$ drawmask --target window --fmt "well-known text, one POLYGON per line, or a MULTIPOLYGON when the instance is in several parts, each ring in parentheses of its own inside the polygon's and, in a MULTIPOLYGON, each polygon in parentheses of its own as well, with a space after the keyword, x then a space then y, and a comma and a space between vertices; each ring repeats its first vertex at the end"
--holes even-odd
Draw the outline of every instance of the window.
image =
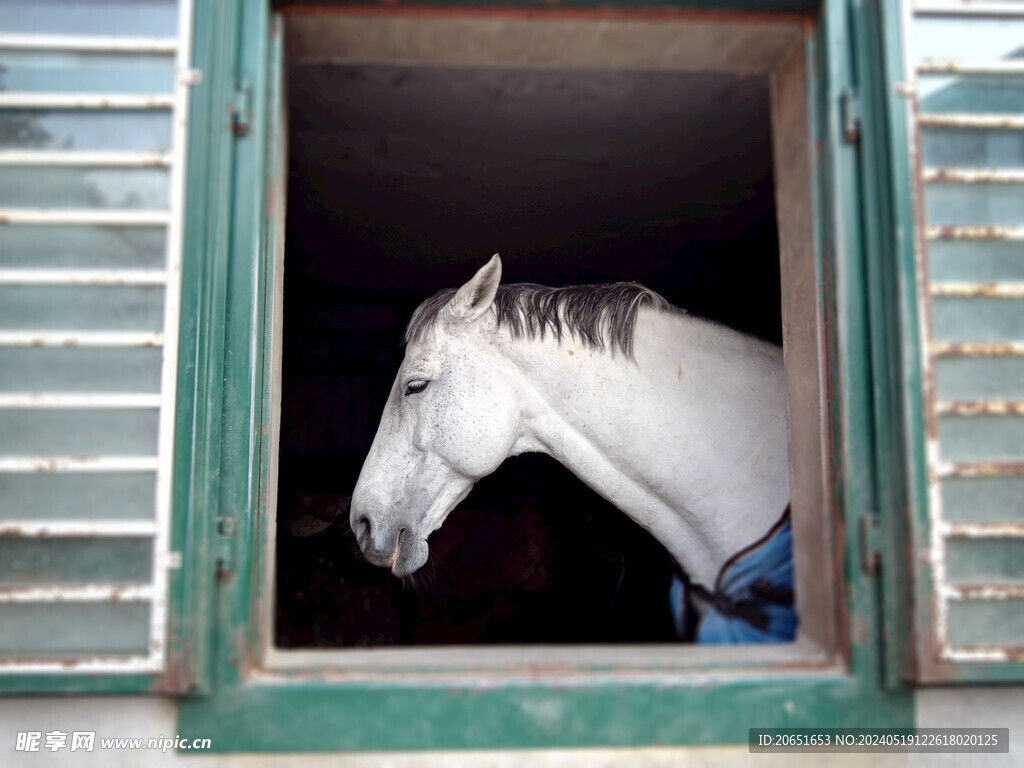
MULTIPOLYGON (((0 1, 0 688, 7 692, 181 692, 179 734, 213 739, 219 750, 397 749, 744 742, 748 726, 909 726, 913 721, 913 682, 1021 680, 1021 340, 1019 11, 1014 3, 925 0, 904 3, 784 2, 771 13, 689 9, 445 10, 304 9, 273 20, 267 4, 240 0, 195 4, 166 0, 20 3, 0 1), (771 130, 771 185, 752 200, 774 216, 777 232, 762 232, 777 260, 751 261, 779 291, 769 302, 786 347, 801 636, 796 643, 769 648, 707 648, 668 643, 514 645, 432 647, 419 638, 402 647, 321 648, 275 622, 275 530, 295 487, 280 454, 283 381, 306 374, 288 363, 285 270, 303 261, 284 226, 289 168, 283 51, 290 59, 328 56, 292 82, 291 110, 315 107, 319 77, 397 75, 416 87, 495 85, 544 93, 556 71, 576 93, 642 81, 752 97, 771 130)), ((397 141, 362 156, 415 178, 435 173, 430 162, 397 141)), ((583 149, 544 157, 558 164, 595 159, 583 149)), ((651 281, 670 294, 679 276, 653 269, 651 281)), ((390 308, 376 315, 382 328, 402 325, 390 308)), ((648 626, 628 640, 659 638, 648 626)), ((764 182, 764 153, 752 157, 764 182)))
MULTIPOLYGON (((290 479, 275 473, 276 439, 286 440, 277 388, 281 309, 290 274, 278 223, 261 262, 252 265, 249 239, 235 266, 240 289, 229 309, 229 372, 221 479, 222 514, 234 514, 218 541, 226 553, 222 579, 213 695, 183 703, 180 731, 217 728, 223 749, 294 748, 300 722, 322 724, 308 744, 323 749, 659 743, 742 740, 735 723, 795 724, 809 722, 833 701, 845 701, 834 720, 855 725, 910 722, 909 694, 880 690, 873 582, 861 571, 857 533, 847 544, 838 532, 859 530, 860 511, 870 509, 870 428, 848 414, 854 408, 870 409, 870 377, 859 342, 865 320, 846 291, 856 289, 858 250, 843 238, 857 211, 833 208, 832 174, 852 180, 851 154, 814 111, 846 77, 841 55, 822 45, 832 34, 843 40, 842 20, 829 14, 819 28, 805 17, 681 17, 678 21, 602 18, 601 13, 536 20, 497 16, 382 15, 339 12, 286 16, 287 50, 328 51, 368 77, 385 75, 396 49, 425 78, 427 62, 479 66, 479 59, 445 61, 475 47, 492 52, 504 67, 524 66, 513 57, 529 39, 530 62, 595 69, 666 67, 707 73, 737 71, 771 80, 774 184, 778 218, 784 336, 788 367, 811 375, 790 378, 793 433, 794 503, 808 516, 796 524, 798 563, 798 593, 804 630, 798 643, 762 649, 653 646, 510 647, 294 650, 274 649, 274 529, 278 492, 290 479), (737 719, 710 724, 701 712, 726 705, 737 719), (808 91, 809 71, 822 75, 826 91, 808 91), (601 39, 600 52, 583 43, 601 39), (852 551, 854 567, 841 569, 852 551)), ((283 148, 278 107, 261 103, 264 86, 260 54, 251 54, 252 124, 247 139, 260 138, 265 105, 271 117, 264 140, 283 148)), ((271 201, 280 210, 285 164, 273 156, 271 201)), ((309 71, 290 95, 293 110, 317 75, 309 71)), ((258 206, 262 185, 249 183, 239 193, 258 206)), ((399 162, 401 146, 392 154, 377 153, 373 162, 399 162)))
POLYGON ((327 63, 298 53, 291 59, 289 85, 291 187, 285 262, 282 437, 278 469, 276 634, 279 646, 541 642, 674 641, 668 594, 673 567, 662 548, 551 460, 536 455, 514 458, 483 481, 432 539, 435 558, 417 578, 425 588, 404 587, 384 569, 370 567, 352 546, 344 500, 351 493, 402 355, 401 334, 415 306, 437 288, 469 279, 491 242, 503 246, 505 282, 559 284, 633 279, 657 290, 676 304, 778 342, 782 341, 768 78, 712 73, 327 63), (296 537, 279 523, 311 523, 304 501, 336 506, 340 519, 325 533, 296 537))

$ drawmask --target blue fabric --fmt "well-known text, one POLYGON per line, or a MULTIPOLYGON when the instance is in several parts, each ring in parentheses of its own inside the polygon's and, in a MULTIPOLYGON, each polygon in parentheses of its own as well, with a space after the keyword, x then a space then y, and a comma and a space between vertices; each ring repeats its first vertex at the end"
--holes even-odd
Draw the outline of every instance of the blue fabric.
MULTIPOLYGON (((790 520, 786 520, 769 539, 728 565, 719 576, 716 592, 711 596, 712 604, 697 627, 696 642, 706 644, 789 642, 795 638, 798 620, 792 598, 794 586, 792 552, 792 534, 790 520)), ((685 584, 677 577, 673 582, 670 592, 677 632, 682 636, 685 623, 685 584)))

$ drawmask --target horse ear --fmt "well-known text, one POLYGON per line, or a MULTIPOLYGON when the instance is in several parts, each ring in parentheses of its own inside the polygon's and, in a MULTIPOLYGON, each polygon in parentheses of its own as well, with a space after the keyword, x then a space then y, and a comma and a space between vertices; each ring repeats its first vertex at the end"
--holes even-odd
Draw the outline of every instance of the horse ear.
POLYGON ((494 254, 487 264, 478 270, 474 277, 458 289, 450 304, 451 311, 457 318, 468 321, 474 320, 481 316, 491 305, 494 299, 500 282, 502 269, 501 259, 498 254, 494 254))

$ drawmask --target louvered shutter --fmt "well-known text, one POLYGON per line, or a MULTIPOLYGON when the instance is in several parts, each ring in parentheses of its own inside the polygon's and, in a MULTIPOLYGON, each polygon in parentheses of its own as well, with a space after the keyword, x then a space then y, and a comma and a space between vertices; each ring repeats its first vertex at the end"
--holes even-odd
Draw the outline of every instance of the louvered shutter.
POLYGON ((169 544, 182 240, 182 214, 191 14, 188 2, 7 0, 0 2, 0 677, 106 673, 153 675, 167 671, 168 573, 180 563, 169 544))
POLYGON ((917 678, 926 681, 1020 679, 1024 673, 1024 449, 1024 5, 1018 2, 908 2, 903 11, 903 81, 892 85, 904 107, 895 117, 906 120, 907 145, 897 163, 909 156, 911 185, 915 187, 915 222, 904 223, 915 230, 916 295, 923 411, 911 420, 911 447, 920 463, 914 556, 917 678))

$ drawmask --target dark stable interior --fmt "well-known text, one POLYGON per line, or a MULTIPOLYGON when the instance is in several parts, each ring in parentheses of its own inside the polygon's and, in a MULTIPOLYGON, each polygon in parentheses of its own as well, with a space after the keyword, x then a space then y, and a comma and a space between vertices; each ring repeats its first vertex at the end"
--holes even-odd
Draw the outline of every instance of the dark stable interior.
POLYGON ((346 506, 403 354, 401 335, 414 307, 438 289, 461 284, 496 251, 502 255, 505 281, 558 285, 626 280, 640 281, 691 312, 781 344, 779 261, 772 174, 769 89, 766 78, 717 73, 366 66, 295 63, 289 70, 289 178, 285 275, 282 416, 276 554, 276 644, 284 648, 408 644, 674 642, 667 594, 674 565, 658 542, 547 456, 513 458, 479 485, 431 539, 431 560, 420 572, 403 580, 364 562, 348 526, 346 506), (295 520, 321 519, 313 534, 295 520))

